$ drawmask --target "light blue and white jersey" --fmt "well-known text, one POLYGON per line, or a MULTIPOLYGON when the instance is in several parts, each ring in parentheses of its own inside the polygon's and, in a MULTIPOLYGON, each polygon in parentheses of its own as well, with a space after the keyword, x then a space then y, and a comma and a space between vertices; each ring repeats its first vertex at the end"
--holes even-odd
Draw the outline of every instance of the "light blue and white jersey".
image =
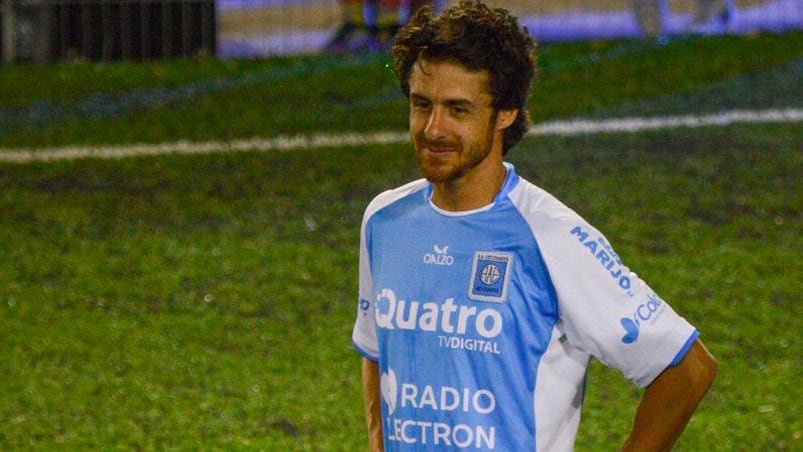
POLYGON ((361 229, 359 307, 352 339, 362 355, 379 363, 385 445, 387 451, 572 451, 578 426, 586 372, 591 356, 616 369, 643 388, 668 367, 680 361, 697 336, 696 330, 624 265, 605 237, 553 196, 518 176, 509 163, 506 182, 491 205, 472 211, 455 213, 441 210, 431 202, 432 185, 423 179, 377 196, 366 209, 361 229))

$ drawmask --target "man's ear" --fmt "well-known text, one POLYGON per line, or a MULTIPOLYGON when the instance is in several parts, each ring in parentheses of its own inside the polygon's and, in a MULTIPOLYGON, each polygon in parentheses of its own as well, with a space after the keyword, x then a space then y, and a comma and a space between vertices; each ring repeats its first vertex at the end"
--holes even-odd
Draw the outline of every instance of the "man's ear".
POLYGON ((496 130, 503 130, 511 126, 518 116, 519 112, 519 109, 509 109, 507 110, 499 110, 497 114, 496 121, 496 130))

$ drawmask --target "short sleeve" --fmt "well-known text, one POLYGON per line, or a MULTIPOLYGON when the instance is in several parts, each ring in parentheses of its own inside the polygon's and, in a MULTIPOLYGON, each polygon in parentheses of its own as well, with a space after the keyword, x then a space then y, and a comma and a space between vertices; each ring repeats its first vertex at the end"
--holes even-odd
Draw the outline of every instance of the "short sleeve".
POLYGON ((371 262, 368 251, 369 243, 367 236, 369 232, 368 222, 371 210, 370 204, 363 218, 360 235, 359 258, 359 286, 357 315, 352 335, 352 341, 357 351, 367 358, 377 362, 379 357, 374 308, 374 298, 372 294, 371 262))
POLYGON ((525 214, 532 229, 557 295, 560 321, 568 342, 610 366, 618 369, 629 379, 642 388, 647 386, 665 369, 680 359, 697 335, 695 328, 679 315, 655 292, 623 263, 605 236, 570 209, 543 191, 536 204, 525 214))

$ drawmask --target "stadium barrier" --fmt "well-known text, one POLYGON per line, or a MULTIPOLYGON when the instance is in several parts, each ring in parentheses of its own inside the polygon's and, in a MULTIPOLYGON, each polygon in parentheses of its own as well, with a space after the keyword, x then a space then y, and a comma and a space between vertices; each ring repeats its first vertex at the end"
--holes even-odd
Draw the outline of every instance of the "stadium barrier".
POLYGON ((217 46, 216 6, 214 0, 0 0, 2 48, 0 56, 4 62, 42 62, 66 60, 89 60, 93 61, 136 60, 215 55, 217 46))
MULTIPOLYGON (((0 0, 0 60, 37 62, 75 59, 98 60, 133 60, 212 55, 224 58, 239 57, 263 57, 327 51, 348 15, 348 3, 362 5, 360 30, 371 29, 371 23, 382 22, 382 5, 395 0, 0 0)), ((709 34, 735 33, 746 34, 764 31, 780 32, 803 28, 803 0, 483 0, 492 6, 505 7, 514 13, 538 41, 546 42, 644 37, 659 34, 668 36, 688 33, 703 4, 729 4, 728 15, 717 14, 714 21, 694 31, 709 34)), ((417 5, 430 3, 440 10, 456 0, 396 0, 401 5, 395 13, 401 23, 417 5)), ((358 36, 345 44, 346 50, 387 50, 358 36)))
MULTIPOLYGON (((539 42, 547 42, 654 37, 659 34, 661 38, 691 33, 704 34, 747 34, 765 31, 776 32, 803 28, 803 0, 483 0, 491 6, 508 8, 539 42), (707 23, 695 24, 704 8, 713 5, 728 5, 727 14, 713 14, 707 23)), ((219 25, 218 55, 224 58, 299 54, 325 51, 349 14, 346 4, 355 2, 363 4, 363 22, 381 25, 382 3, 392 3, 392 0, 217 0, 219 25)), ((458 0, 408 0, 409 8, 400 7, 399 16, 402 21, 418 3, 431 2, 438 10, 458 0)), ((348 44, 359 50, 387 50, 365 41, 358 36, 348 44)))

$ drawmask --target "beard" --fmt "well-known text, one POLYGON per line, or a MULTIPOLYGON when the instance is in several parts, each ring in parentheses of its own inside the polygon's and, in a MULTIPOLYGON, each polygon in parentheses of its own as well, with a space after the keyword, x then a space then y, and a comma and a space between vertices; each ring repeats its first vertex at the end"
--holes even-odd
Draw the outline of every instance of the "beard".
POLYGON ((417 165, 422 175, 429 181, 433 183, 444 183, 458 180, 467 174, 485 160, 491 152, 493 141, 493 129, 489 128, 483 139, 464 144, 458 140, 451 142, 444 140, 428 141, 423 132, 417 133, 413 140, 415 146, 417 165), (428 148, 441 149, 448 149, 449 151, 442 154, 432 154, 427 151, 428 148))

